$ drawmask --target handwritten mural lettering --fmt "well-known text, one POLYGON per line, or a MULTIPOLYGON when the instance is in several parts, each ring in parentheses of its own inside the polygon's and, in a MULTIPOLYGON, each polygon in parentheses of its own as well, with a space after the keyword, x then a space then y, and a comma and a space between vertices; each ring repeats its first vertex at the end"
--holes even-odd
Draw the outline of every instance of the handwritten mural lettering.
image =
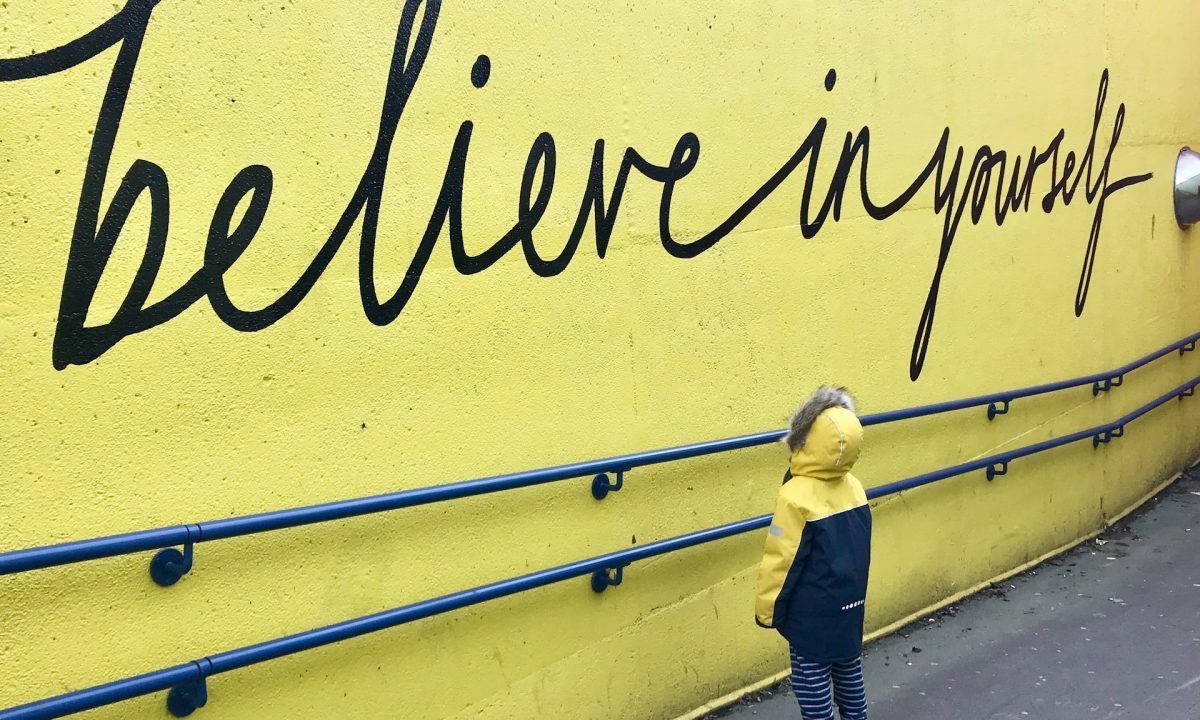
MULTIPOLYGON (((454 266, 462 275, 483 272, 519 245, 529 268, 541 278, 563 273, 579 248, 589 222, 593 223, 596 256, 604 258, 631 173, 662 186, 658 228, 663 249, 676 258, 694 258, 724 239, 807 160, 798 222, 803 237, 814 238, 830 219, 839 221, 845 193, 857 169, 857 193, 868 216, 883 221, 907 206, 925 187, 931 190, 934 211, 943 217, 939 254, 910 355, 910 377, 919 377, 930 345, 942 276, 962 220, 1003 224, 1010 213, 1029 212, 1035 198, 1044 214, 1072 203, 1079 192, 1094 212, 1075 295, 1075 315, 1085 310, 1107 199, 1118 191, 1149 179, 1150 173, 1110 179, 1110 166, 1124 123, 1125 105, 1118 105, 1102 157, 1096 148, 1108 92, 1108 70, 1101 74, 1090 135, 1081 151, 1064 149, 1065 131, 1060 129, 1040 150, 1036 145, 1025 155, 983 145, 969 153, 963 145, 952 146, 948 126, 910 184, 895 197, 879 202, 869 190, 870 128, 844 134, 831 181, 820 195, 815 172, 824 147, 828 120, 820 117, 789 158, 715 228, 696 238, 677 238, 671 230, 673 192, 699 164, 701 141, 693 132, 681 134, 665 164, 657 164, 633 147, 625 147, 611 186, 604 181, 605 140, 596 140, 576 220, 564 242, 533 237, 555 189, 556 145, 552 134, 544 131, 532 141, 521 182, 516 217, 510 229, 484 250, 469 252, 462 230, 462 196, 473 126, 469 119, 459 126, 432 212, 398 290, 382 298, 375 284, 375 249, 381 201, 392 143, 435 36, 441 0, 406 0, 396 36, 375 141, 361 178, 330 235, 294 284, 267 306, 250 310, 234 304, 222 278, 249 246, 264 221, 274 187, 271 168, 249 164, 232 179, 214 209, 201 266, 186 282, 155 303, 146 303, 163 260, 169 230, 170 182, 163 168, 144 158, 133 161, 103 213, 100 196, 148 24, 158 0, 132 0, 109 20, 66 45, 26 57, 0 60, 0 82, 36 78, 70 69, 115 46, 119 48, 99 110, 79 200, 63 284, 52 355, 55 369, 89 363, 129 336, 164 324, 204 297, 227 326, 248 333, 266 328, 294 310, 316 283, 359 219, 359 296, 367 319, 378 326, 394 322, 414 293, 439 238, 446 234, 454 266), (108 322, 90 325, 86 321, 95 291, 132 208, 144 194, 150 198, 150 223, 141 262, 122 303, 108 322), (248 198, 247 209, 235 225, 235 210, 248 198)), ((491 59, 481 54, 469 73, 475 88, 485 88, 490 75, 491 59)), ((828 70, 824 89, 834 92, 837 72, 828 70)))

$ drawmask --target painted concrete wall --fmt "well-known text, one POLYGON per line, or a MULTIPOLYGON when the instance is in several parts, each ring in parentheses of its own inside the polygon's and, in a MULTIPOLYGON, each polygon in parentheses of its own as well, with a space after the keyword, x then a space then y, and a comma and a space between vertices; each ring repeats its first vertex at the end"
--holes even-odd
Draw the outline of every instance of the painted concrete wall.
MULTIPOLYGON (((435 484, 777 427, 816 382, 848 383, 873 412, 1106 370, 1197 330, 1200 239, 1173 223, 1170 175, 1179 146, 1200 143, 1200 74, 1193 39, 1200 8, 1190 2, 654 2, 233 2, 87 3, 5 0, 0 14, 0 222, 1 437, 0 550, 435 484), (68 54, 45 52, 86 35, 68 54)), ((581 481, 200 546, 195 571, 169 590, 152 585, 142 555, 0 578, 0 708, 557 564, 769 511, 785 459, 778 447, 636 470, 623 491, 598 504, 581 481)), ((619 589, 596 597, 582 579, 212 679, 205 718, 670 718, 783 668, 782 642, 752 624, 752 582, 762 537, 747 536, 635 565, 619 589)), ((1200 403, 1172 403, 1099 452, 1082 444, 1019 462, 997 483, 972 475, 879 502, 869 625, 884 626, 1093 531, 1189 459, 1200 444, 1200 403)), ((869 486, 1109 420, 1200 372, 1195 355, 1168 358, 1096 400, 1086 388, 1021 403, 994 424, 975 411, 869 429, 860 475, 869 486)), ((161 695, 93 713, 96 718, 163 718, 161 695)))

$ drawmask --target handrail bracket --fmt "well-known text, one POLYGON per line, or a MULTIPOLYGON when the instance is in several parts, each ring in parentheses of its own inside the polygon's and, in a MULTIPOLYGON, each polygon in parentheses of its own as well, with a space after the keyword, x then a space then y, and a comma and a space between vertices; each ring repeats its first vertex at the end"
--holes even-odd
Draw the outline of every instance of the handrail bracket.
POLYGON ((996 416, 1006 414, 1009 412, 1011 400, 1001 400, 999 406, 996 401, 988 404, 987 414, 989 421, 994 420, 996 416))
POLYGON ((608 587, 621 585, 623 578, 623 570, 628 564, 624 564, 609 568, 604 568, 594 571, 591 576, 591 586, 594 592, 598 594, 603 593, 608 587))
POLYGON ((1093 396, 1099 395, 1102 392, 1106 392, 1112 388, 1119 387, 1123 384, 1124 375, 1117 375, 1102 380, 1098 380, 1093 383, 1093 396))
POLYGON ((202 676, 196 680, 179 685, 171 689, 168 694, 166 703, 169 712, 176 717, 186 717, 190 715, 197 709, 206 705, 208 698, 206 678, 202 676))
POLYGON ((616 478, 615 484, 609 478, 608 473, 601 473, 596 475, 593 479, 591 489, 593 497, 597 500, 603 500, 609 493, 618 491, 623 488, 624 475, 627 470, 623 469, 612 471, 616 478))
POLYGON ((194 556, 194 543, 200 540, 201 530, 198 525, 186 525, 188 539, 184 544, 182 552, 174 548, 165 548, 156 553, 150 562, 149 573, 154 582, 160 586, 167 587, 174 585, 186 574, 192 569, 194 556))
POLYGON ((1103 431, 1093 437, 1093 448, 1097 447, 1101 444, 1108 444, 1114 439, 1123 437, 1124 433, 1124 426, 1118 426, 1107 430, 1103 431))

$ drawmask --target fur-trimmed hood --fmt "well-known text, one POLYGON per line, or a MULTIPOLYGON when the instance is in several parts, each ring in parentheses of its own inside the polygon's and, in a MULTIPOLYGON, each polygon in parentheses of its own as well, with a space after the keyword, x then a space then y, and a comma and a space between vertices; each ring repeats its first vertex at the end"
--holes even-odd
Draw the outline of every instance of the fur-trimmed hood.
POLYGON ((864 430, 857 417, 854 399, 845 388, 821 387, 793 414, 788 432, 784 439, 791 452, 791 475, 811 477, 826 480, 840 479, 850 471, 859 455, 864 430))
POLYGON ((784 440, 790 451, 794 452, 803 447, 812 426, 819 415, 829 408, 838 407, 845 409, 852 413, 856 413, 856 405, 854 399, 847 389, 843 387, 822 386, 816 390, 804 404, 800 406, 790 419, 789 430, 784 440))

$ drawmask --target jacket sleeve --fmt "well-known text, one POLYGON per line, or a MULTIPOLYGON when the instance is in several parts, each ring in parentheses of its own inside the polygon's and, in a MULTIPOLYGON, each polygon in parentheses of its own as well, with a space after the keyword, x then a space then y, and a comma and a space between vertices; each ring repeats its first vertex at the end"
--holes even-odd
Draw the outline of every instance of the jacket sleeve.
POLYGON ((756 598, 756 622, 761 626, 769 628, 775 627, 775 609, 780 606, 780 598, 786 603, 787 597, 781 598, 786 580, 793 569, 797 572, 802 568, 807 551, 801 544, 805 521, 803 512, 780 492, 776 508, 766 539, 763 558, 758 572, 756 598))

